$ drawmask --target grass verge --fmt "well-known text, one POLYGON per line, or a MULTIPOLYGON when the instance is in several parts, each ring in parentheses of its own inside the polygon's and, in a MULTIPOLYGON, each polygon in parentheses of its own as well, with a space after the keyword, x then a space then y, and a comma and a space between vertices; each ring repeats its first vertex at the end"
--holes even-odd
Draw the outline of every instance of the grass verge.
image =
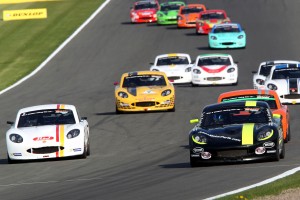
POLYGON ((1 5, 0 11, 7 10, 29 9, 40 8, 47 8, 48 15, 48 19, 17 20, 19 21, 3 21, 1 16, 0 27, 0 81, 0 91, 27 75, 37 67, 65 40, 105 1, 103 0, 62 0, 60 1, 54 1, 16 4, 9 4, 1 5))

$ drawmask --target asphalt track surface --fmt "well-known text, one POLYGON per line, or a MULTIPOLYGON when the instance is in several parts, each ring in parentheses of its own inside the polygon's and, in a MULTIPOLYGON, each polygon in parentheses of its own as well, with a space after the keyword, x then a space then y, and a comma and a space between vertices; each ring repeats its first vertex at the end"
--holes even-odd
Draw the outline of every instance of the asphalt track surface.
POLYGON ((215 165, 207 167, 189 168, 188 133, 192 127, 189 123, 189 119, 199 116, 201 110, 205 105, 216 102, 219 93, 237 89, 252 88, 252 70, 256 70, 260 62, 273 59, 299 59, 300 42, 299 37, 300 28, 299 14, 300 0, 242 0, 202 0, 207 7, 225 9, 233 21, 241 23, 247 31, 247 48, 240 50, 208 50, 207 36, 196 36, 194 29, 185 29, 179 30, 174 26, 157 26, 153 24, 132 25, 129 21, 129 8, 134 0, 112 0, 102 12, 73 40, 38 73, 21 85, 0 96, 0 125, 2 136, 0 142, 0 196, 0 200, 63 199, 79 199, 124 200, 140 199, 144 200, 163 199, 183 200, 203 199, 253 184, 299 166, 300 155, 299 114, 300 109, 298 105, 290 106, 292 139, 286 146, 286 158, 277 162, 264 162, 260 163, 215 165), (195 59, 198 54, 219 52, 230 53, 239 64, 239 86, 198 87, 176 86, 176 113, 164 113, 166 112, 116 115, 114 101, 114 81, 118 81, 122 72, 149 69, 149 62, 153 62, 157 54, 179 52, 188 53, 195 59), (17 111, 22 107, 47 103, 66 103, 76 105, 82 116, 88 117, 91 133, 91 156, 86 159, 68 159, 38 162, 28 162, 12 165, 7 164, 6 155, 5 132, 8 128, 6 120, 14 120, 17 111))

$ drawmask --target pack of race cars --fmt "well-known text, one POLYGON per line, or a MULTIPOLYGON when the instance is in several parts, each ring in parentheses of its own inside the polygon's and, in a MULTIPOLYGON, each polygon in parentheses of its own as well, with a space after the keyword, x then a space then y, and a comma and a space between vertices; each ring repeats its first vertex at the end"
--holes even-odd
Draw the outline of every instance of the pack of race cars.
MULTIPOLYGON (((256 160, 273 160, 278 161, 285 157, 285 144, 291 139, 289 107, 283 104, 293 104, 300 103, 300 62, 289 60, 274 60, 262 62, 259 66, 258 71, 253 71, 253 89, 236 90, 223 93, 218 96, 217 103, 205 106, 199 119, 193 119, 189 122, 196 124, 189 133, 189 141, 190 163, 192 167, 208 163, 249 161, 256 160)), ((149 69, 142 71, 135 71, 123 73, 119 82, 115 82, 115 110, 117 114, 137 112, 162 111, 175 112, 175 84, 188 84, 192 86, 215 85, 238 85, 238 66, 230 54, 221 53, 199 54, 193 63, 190 55, 186 53, 168 53, 156 56, 149 69)), ((9 164, 22 160, 57 158, 73 156, 85 158, 90 154, 89 127, 86 117, 80 117, 78 112, 74 105, 50 104, 30 107, 19 110, 15 122, 7 121, 12 127, 6 132, 7 157, 9 164)), ((246 34, 240 24, 231 22, 225 10, 208 9, 202 4, 187 4, 179 0, 160 3, 156 0, 138 0, 130 10, 130 18, 132 23, 155 23, 159 25, 174 24, 179 28, 194 28, 196 33, 208 35, 208 44, 211 49, 236 48, 246 48, 246 34)))

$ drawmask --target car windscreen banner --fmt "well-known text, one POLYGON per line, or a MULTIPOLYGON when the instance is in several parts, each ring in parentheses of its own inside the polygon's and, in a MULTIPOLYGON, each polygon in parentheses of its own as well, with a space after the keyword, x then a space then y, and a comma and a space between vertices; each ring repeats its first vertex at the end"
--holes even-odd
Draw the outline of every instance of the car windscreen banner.
POLYGON ((33 9, 15 10, 4 10, 3 13, 3 19, 4 21, 17 20, 36 19, 40 19, 47 18, 47 9, 45 8, 41 8, 39 9, 33 9))

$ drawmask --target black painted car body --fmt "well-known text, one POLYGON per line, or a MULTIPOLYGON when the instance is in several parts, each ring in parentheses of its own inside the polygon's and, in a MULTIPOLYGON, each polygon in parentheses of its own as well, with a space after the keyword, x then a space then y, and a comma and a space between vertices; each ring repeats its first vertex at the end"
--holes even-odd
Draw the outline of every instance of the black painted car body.
POLYGON ((197 122, 197 125, 189 132, 190 163, 192 167, 205 163, 222 162, 231 162, 246 161, 270 159, 278 161, 285 156, 282 127, 280 115, 273 115, 267 103, 260 101, 243 101, 239 102, 233 102, 208 105, 203 109, 200 120, 191 120, 191 124, 197 122))

